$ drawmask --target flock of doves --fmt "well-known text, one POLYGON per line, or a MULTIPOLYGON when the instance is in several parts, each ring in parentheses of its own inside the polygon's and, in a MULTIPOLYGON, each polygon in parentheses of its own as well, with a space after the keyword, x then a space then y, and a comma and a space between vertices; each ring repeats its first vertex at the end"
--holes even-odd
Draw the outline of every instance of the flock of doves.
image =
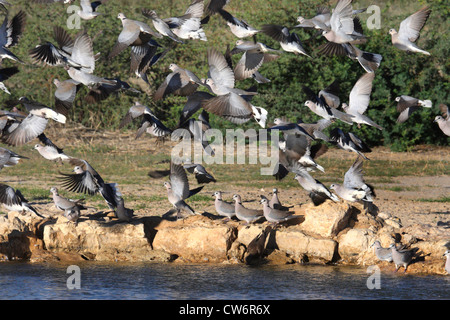
MULTIPOLYGON (((216 13, 225 20, 231 32, 238 38, 234 48, 223 53, 213 48, 207 49, 208 73, 206 80, 199 78, 194 73, 175 64, 170 64, 171 71, 152 96, 156 102, 170 94, 188 97, 177 125, 201 143, 205 152, 211 155, 215 153, 203 134, 209 127, 209 113, 217 115, 235 124, 242 124, 254 119, 262 128, 266 126, 268 111, 251 103, 252 98, 258 92, 236 88, 236 81, 251 78, 262 84, 271 81, 258 72, 261 65, 276 60, 283 51, 311 59, 303 47, 298 35, 282 25, 267 24, 257 29, 223 9, 230 0, 210 0, 207 6, 203 0, 193 0, 182 16, 161 19, 154 10, 142 9, 142 21, 130 19, 120 12, 117 17, 122 22, 122 30, 108 56, 110 60, 130 49, 130 71, 148 83, 147 71, 170 50, 188 41, 208 41, 203 28, 216 13), (257 34, 264 34, 279 43, 281 50, 273 49, 256 40, 257 34), (165 49, 155 39, 169 38, 170 48, 165 49), (243 54, 233 68, 232 55, 243 54), (191 117, 202 108, 197 120, 191 117), (151 22, 154 31, 147 22, 151 22)), ((304 86, 304 90, 309 98, 304 105, 323 119, 311 124, 300 121, 292 123, 278 117, 268 130, 280 130, 284 138, 279 147, 279 162, 273 175, 280 180, 293 171, 296 181, 307 191, 314 204, 318 205, 328 199, 335 201, 343 200, 371 203, 375 195, 373 188, 363 180, 362 165, 370 148, 354 133, 335 128, 327 135, 322 131, 335 122, 340 121, 348 124, 367 125, 384 129, 364 114, 368 107, 374 78, 382 59, 381 55, 360 50, 357 45, 367 42, 357 15, 366 9, 353 10, 352 0, 338 0, 334 9, 318 8, 317 15, 309 19, 298 16, 296 28, 305 28, 319 31, 327 41, 318 49, 321 54, 346 56, 360 64, 365 72, 353 86, 347 103, 341 103, 338 96, 339 86, 336 81, 317 93, 304 86), (332 184, 329 189, 309 174, 316 170, 325 171, 314 159, 328 150, 326 144, 311 142, 321 140, 357 154, 357 159, 345 174, 343 184, 332 184)), ((61 27, 55 26, 53 35, 57 45, 47 42, 30 49, 30 56, 36 63, 65 68, 70 79, 62 81, 55 79, 54 109, 22 96, 17 102, 25 108, 26 113, 15 107, 9 111, 1 111, 2 142, 11 146, 20 146, 38 138, 35 148, 45 159, 66 161, 75 166, 71 174, 62 174, 62 187, 69 191, 91 195, 99 193, 120 221, 131 221, 134 212, 126 206, 116 183, 106 183, 97 171, 85 160, 68 156, 43 133, 49 120, 65 123, 80 86, 87 86, 90 91, 85 99, 97 102, 116 92, 137 91, 119 79, 105 78, 94 74, 96 61, 100 56, 93 53, 93 39, 84 31, 79 32, 74 39, 61 27)), ((223 201, 221 191, 214 192, 216 212, 227 219, 234 217, 248 224, 263 218, 274 225, 297 217, 289 208, 282 205, 277 196, 278 190, 274 189, 272 200, 261 195, 262 210, 245 208, 239 195, 233 195, 234 204, 223 201)), ((171 162, 168 181, 164 183, 169 199, 180 218, 181 212, 196 213, 184 200, 202 190, 203 186, 190 190, 186 171, 194 173, 199 183, 216 182, 201 164, 171 162)), ((400 50, 430 55, 415 44, 431 12, 430 7, 424 7, 401 22, 399 30, 390 29, 393 45, 400 50)), ((136 137, 147 133, 159 138, 169 136, 183 138, 179 131, 167 128, 148 107, 136 101, 119 124, 121 128, 139 117, 142 121, 136 137)), ((20 10, 10 21, 8 14, 9 2, 0 0, 0 5, 6 12, 4 21, 0 29, 0 56, 21 63, 25 63, 10 51, 19 41, 25 27, 26 13, 20 10)), ((26 200, 19 191, 0 183, 0 201, 8 210, 31 211, 41 216, 26 200)), ((57 188, 51 187, 55 206, 71 221, 77 222, 81 211, 87 209, 82 200, 67 199, 59 195, 57 188)), ((422 107, 431 108, 432 102, 403 95, 397 98, 398 122, 405 122, 414 111, 422 107)), ((98 8, 108 0, 96 1, 80 0, 81 9, 77 13, 81 19, 88 20, 101 17, 98 8)), ((450 111, 443 103, 439 108, 443 116, 436 116, 435 120, 445 135, 450 136, 450 111)), ((5 148, 0 148, 0 167, 14 166, 23 157, 5 148)), ((3 82, 18 72, 18 67, 0 69, 0 89, 10 94, 3 82)), ((53 3, 59 0, 32 0, 36 3, 53 3)))

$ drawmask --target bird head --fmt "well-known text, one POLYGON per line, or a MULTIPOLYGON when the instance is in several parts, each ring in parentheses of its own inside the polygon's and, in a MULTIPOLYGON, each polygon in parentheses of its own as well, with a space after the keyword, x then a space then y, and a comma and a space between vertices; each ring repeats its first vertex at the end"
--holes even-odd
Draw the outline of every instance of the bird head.
POLYGON ((169 69, 172 71, 176 71, 175 70, 178 66, 176 64, 172 63, 169 65, 169 69))
POLYGON ((119 13, 117 17, 118 19, 122 20, 122 21, 126 19, 126 17, 123 13, 119 13))
POLYGON ((51 187, 50 190, 50 192, 54 194, 58 194, 58 189, 55 187, 51 187))
POLYGON ((401 98, 400 97, 396 97, 395 100, 397 102, 399 102, 401 98))
POLYGON ((85 171, 79 166, 75 166, 73 170, 73 172, 75 172, 77 174, 81 174, 85 171))
POLYGON ((170 182, 164 182, 164 184, 163 185, 167 188, 165 189, 169 190, 171 189, 171 185, 170 182))
POLYGON ((234 199, 232 200, 236 200, 235 201, 240 203, 241 202, 241 198, 240 195, 236 194, 234 194, 232 198, 234 199))
POLYGON ((392 29, 389 30, 389 34, 393 35, 398 33, 397 32, 396 30, 392 28, 392 29))
POLYGON ((437 122, 444 121, 443 117, 438 115, 439 116, 436 116, 433 122, 437 122))
POLYGON ((34 149, 38 149, 42 146, 40 144, 36 144, 34 147, 34 149))
POLYGON ((263 204, 269 203, 268 202, 268 201, 266 197, 262 196, 261 197, 260 203, 263 204))
POLYGON ((309 106, 312 102, 313 101, 307 100, 304 104, 305 106, 309 106))

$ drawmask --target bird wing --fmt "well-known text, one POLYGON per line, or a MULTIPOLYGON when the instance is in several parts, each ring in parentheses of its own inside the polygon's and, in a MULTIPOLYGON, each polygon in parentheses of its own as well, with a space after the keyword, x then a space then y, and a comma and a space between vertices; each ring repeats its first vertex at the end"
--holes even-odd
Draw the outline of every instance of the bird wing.
POLYGON ((45 130, 48 120, 48 119, 34 115, 30 114, 11 132, 4 134, 2 138, 5 143, 16 146, 22 145, 34 139, 45 130))
POLYGON ((247 122, 252 116, 253 112, 250 103, 246 101, 240 96, 235 93, 231 92, 225 95, 219 96, 203 101, 202 104, 203 109, 211 113, 221 116, 235 124, 241 124, 247 122))
POLYGON ((173 193, 178 197, 183 200, 188 198, 189 196, 189 184, 187 176, 185 171, 182 165, 176 164, 172 162, 171 165, 171 172, 169 177, 173 193))
POLYGON ((61 113, 67 117, 70 109, 75 99, 77 91, 77 85, 80 83, 72 79, 68 79, 60 83, 59 87, 55 91, 55 110, 59 113, 61 113))
POLYGON ((9 186, 4 184, 0 184, 0 203, 10 206, 15 205, 21 205, 21 201, 20 199, 16 194, 14 189, 13 188, 9 186))
POLYGON ((355 189, 361 188, 365 183, 364 184, 362 169, 363 160, 359 155, 353 164, 344 175, 344 180, 343 184, 346 188, 355 189))
POLYGON ((62 149, 57 146, 43 133, 41 133, 38 137, 38 138, 45 146, 49 146, 52 147, 56 149, 58 153, 62 153, 63 151, 63 149, 62 149))
POLYGON ((54 34, 54 38, 58 44, 59 48, 66 52, 66 53, 71 54, 73 49, 74 43, 73 39, 71 37, 62 27, 58 26, 54 26, 53 32, 54 34))
POLYGON ((80 4, 83 12, 87 13, 91 13, 93 12, 93 8, 91 4, 90 0, 80 0, 80 4))
POLYGON ((57 177, 62 181, 61 186, 65 189, 72 192, 83 193, 90 195, 94 195, 99 191, 99 187, 95 179, 90 172, 84 171, 83 173, 75 174, 70 174, 60 173, 63 177, 57 177))
POLYGON ((369 104, 371 91, 372 91, 372 84, 376 73, 367 73, 360 77, 353 87, 350 93, 349 98, 349 106, 348 110, 350 114, 354 113, 358 113, 363 114, 366 110, 369 104))
POLYGON ((427 20, 432 10, 428 7, 424 7, 415 13, 411 15, 401 22, 398 34, 400 38, 414 42, 419 38, 420 32, 427 20))
POLYGON ((216 86, 221 87, 234 88, 235 82, 235 78, 233 70, 229 66, 223 54, 212 48, 210 48, 207 53, 209 69, 209 75, 213 80, 216 86))
POLYGON ((288 28, 280 25, 268 24, 261 26, 261 31, 265 34, 277 41, 285 43, 289 41, 290 37, 289 31, 288 28))
POLYGON ((72 52, 72 59, 78 63, 82 66, 81 70, 88 73, 93 73, 95 66, 95 59, 93 51, 93 45, 91 39, 87 33, 84 32, 78 36, 75 40, 74 45, 72 52))
POLYGON ((17 45, 19 39, 23 32, 25 24, 26 18, 26 13, 22 10, 15 15, 10 22, 6 16, 0 30, 0 46, 7 48, 17 45))
POLYGON ((348 34, 353 33, 354 29, 354 24, 352 14, 352 0, 339 0, 330 18, 330 23, 331 29, 335 32, 342 32, 348 34))

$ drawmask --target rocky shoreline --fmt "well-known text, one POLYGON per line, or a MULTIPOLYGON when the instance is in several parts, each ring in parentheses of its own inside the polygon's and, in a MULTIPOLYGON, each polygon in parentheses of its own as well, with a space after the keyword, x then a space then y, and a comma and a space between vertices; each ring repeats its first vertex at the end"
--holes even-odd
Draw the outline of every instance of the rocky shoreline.
MULTIPOLYGON (((169 263, 249 263, 249 244, 262 233, 269 224, 265 221, 248 226, 236 221, 223 222, 221 217, 206 213, 176 221, 156 216, 138 216, 130 223, 120 222, 113 217, 101 214, 82 216, 76 224, 68 222, 64 216, 45 219, 15 212, 0 216, 0 261, 19 260, 34 262, 50 262, 54 261, 71 262, 86 260, 109 262, 121 261, 136 262, 150 261, 169 263)), ((370 246, 375 240, 379 240, 384 248, 395 242, 420 249, 421 256, 408 267, 408 274, 445 274, 443 253, 450 247, 450 228, 446 223, 436 225, 420 224, 403 227, 399 219, 388 214, 376 212, 376 208, 367 214, 361 205, 344 202, 336 203, 328 201, 319 206, 307 204, 294 208, 299 218, 270 230, 265 240, 261 259, 256 259, 257 263, 283 264, 292 263, 308 263, 367 266, 376 265, 383 270, 395 270, 393 263, 379 262, 370 246)))

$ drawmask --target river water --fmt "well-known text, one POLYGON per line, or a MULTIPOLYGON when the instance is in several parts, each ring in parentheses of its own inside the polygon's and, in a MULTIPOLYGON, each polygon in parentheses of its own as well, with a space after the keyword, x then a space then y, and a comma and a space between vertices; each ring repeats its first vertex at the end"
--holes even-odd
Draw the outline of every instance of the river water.
POLYGON ((78 264, 76 271, 68 270, 68 265, 18 262, 1 262, 0 267, 0 299, 29 300, 70 300, 74 299, 141 300, 274 300, 287 299, 291 300, 316 299, 332 300, 337 299, 409 299, 427 300, 432 299, 450 299, 450 276, 438 275, 419 276, 387 271, 368 273, 366 268, 341 266, 301 265, 297 264, 278 266, 265 265, 254 267, 243 265, 206 264, 112 263, 83 262, 78 264))

